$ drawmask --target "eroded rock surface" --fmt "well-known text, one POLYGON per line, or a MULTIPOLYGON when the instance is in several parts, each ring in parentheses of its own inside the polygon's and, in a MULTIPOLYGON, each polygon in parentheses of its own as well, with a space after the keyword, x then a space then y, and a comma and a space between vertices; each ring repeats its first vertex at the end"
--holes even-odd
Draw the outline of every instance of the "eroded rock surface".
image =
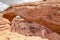
POLYGON ((26 20, 31 22, 35 22, 39 24, 49 28, 55 32, 59 33, 60 35, 60 2, 33 2, 29 3, 25 3, 17 5, 13 5, 11 6, 3 12, 5 18, 9 19, 11 22, 15 16, 18 15, 19 15, 26 20), (13 15, 12 16, 12 14, 13 14, 13 15), (7 18, 7 16, 8 16, 8 17, 7 18))
POLYGON ((12 25, 11 30, 12 32, 16 32, 20 34, 22 34, 26 36, 35 36, 36 38, 36 36, 49 39, 50 40, 60 40, 60 36, 56 33, 53 32, 47 28, 41 25, 37 24, 33 22, 29 22, 25 20, 22 18, 20 19, 14 18, 13 22, 12 20, 12 25))
POLYGON ((0 40, 49 40, 46 38, 44 38, 32 36, 33 37, 22 35, 23 34, 19 34, 16 32, 11 32, 10 28, 11 30, 11 26, 9 20, 1 17, 0 20, 0 40))
POLYGON ((0 31, 2 31, 8 29, 9 31, 10 27, 10 21, 7 19, 0 17, 0 31))
POLYGON ((11 26, 9 20, 1 17, 0 20, 0 40, 60 40, 60 36, 56 33, 55 33, 43 26, 41 26, 38 24, 33 22, 29 22, 23 19, 24 18, 21 19, 17 18, 19 19, 16 18, 13 20, 11 26))

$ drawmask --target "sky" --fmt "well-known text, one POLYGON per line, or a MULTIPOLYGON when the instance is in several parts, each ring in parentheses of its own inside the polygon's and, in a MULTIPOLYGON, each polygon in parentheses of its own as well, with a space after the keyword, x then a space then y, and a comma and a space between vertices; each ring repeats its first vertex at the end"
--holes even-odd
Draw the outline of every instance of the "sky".
POLYGON ((0 3, 0 12, 9 7, 8 6, 8 5, 1 2, 0 3))
MULTIPOLYGON (((25 2, 33 2, 38 0, 0 0, 0 11, 2 11, 8 7, 10 5, 15 3, 16 4, 22 3, 25 2)), ((39 0, 37 1, 41 1, 43 0, 39 0)))
POLYGON ((1 2, 11 5, 9 4, 16 3, 28 2, 40 1, 43 1, 41 0, 0 0, 1 2))

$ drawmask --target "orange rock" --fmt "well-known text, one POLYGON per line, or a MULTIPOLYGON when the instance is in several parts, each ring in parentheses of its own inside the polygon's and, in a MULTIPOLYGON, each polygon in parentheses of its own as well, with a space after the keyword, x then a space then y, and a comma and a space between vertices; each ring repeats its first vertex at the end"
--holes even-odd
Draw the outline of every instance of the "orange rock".
POLYGON ((14 18, 13 22, 12 20, 12 25, 11 30, 12 32, 16 32, 20 34, 24 34, 23 35, 32 37, 32 36, 36 37, 40 37, 44 39, 45 38, 46 39, 47 38, 49 40, 60 40, 60 35, 56 34, 58 33, 53 32, 47 28, 41 25, 37 24, 33 22, 29 22, 25 20, 22 18, 20 19, 14 18))
POLYGON ((4 18, 1 18, 0 16, 0 31, 6 30, 10 30, 10 26, 11 28, 9 20, 4 18))
POLYGON ((3 16, 9 19, 9 20, 12 20, 16 15, 19 15, 26 20, 31 22, 35 22, 39 24, 45 26, 51 29, 52 30, 60 34, 60 16, 59 16, 60 14, 59 13, 60 13, 60 5, 59 4, 60 4, 60 2, 56 2, 54 3, 54 2, 32 2, 32 3, 20 4, 20 5, 13 5, 13 6, 11 6, 3 12, 4 15, 8 15, 8 17, 7 16, 3 16), (10 17, 10 14, 15 14, 10 17), (13 18, 11 19, 11 18, 13 18), (9 14, 9 15, 8 14, 9 14))

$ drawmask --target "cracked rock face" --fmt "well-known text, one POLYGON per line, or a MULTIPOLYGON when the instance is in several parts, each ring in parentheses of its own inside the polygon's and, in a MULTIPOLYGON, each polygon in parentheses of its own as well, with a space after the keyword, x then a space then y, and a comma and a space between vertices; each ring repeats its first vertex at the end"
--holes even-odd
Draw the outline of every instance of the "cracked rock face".
POLYGON ((25 19, 26 20, 30 22, 35 22, 48 28, 54 31, 55 32, 56 32, 60 34, 60 3, 58 2, 33 2, 29 3, 25 3, 17 5, 13 5, 11 6, 3 12, 5 18, 9 19, 11 22, 15 16, 18 15, 25 19), (8 17, 7 18, 7 16, 8 16, 8 17))
POLYGON ((37 37, 36 36, 49 39, 50 40, 60 40, 60 36, 57 34, 53 32, 47 28, 41 25, 37 24, 34 22, 29 22, 25 20, 22 18, 20 19, 14 18, 13 22, 12 20, 12 24, 11 31, 14 32, 18 32, 16 33, 21 34, 27 36, 31 36, 29 37, 33 36, 37 37))
POLYGON ((11 27, 11 31, 17 32, 21 34, 26 35, 26 36, 42 36, 43 37, 45 34, 47 34, 47 33, 49 34, 51 31, 48 28, 45 28, 46 27, 40 26, 40 25, 32 22, 25 21, 23 18, 22 19, 18 19, 16 18, 12 21, 12 27, 11 27), (43 32, 43 33, 42 32, 43 32), (46 33, 45 33, 46 32, 46 33), (42 35, 43 35, 43 36, 42 35))
POLYGON ((24 4, 14 5, 11 6, 3 12, 3 14, 4 18, 0 17, 0 40, 60 40, 60 35, 56 34, 58 33, 54 33, 57 32, 60 33, 59 28, 60 30, 60 13, 59 15, 60 10, 59 12, 60 9, 58 4, 60 3, 54 3, 40 2, 42 3, 38 2, 40 3, 35 2, 33 3, 28 3, 24 4), (17 15, 21 16, 23 18, 18 17, 17 15), (13 18, 16 16, 17 16, 17 18, 13 18), (10 22, 8 20, 9 18, 10 22), (54 30, 55 32, 53 32, 54 30), (8 19, 5 19, 6 18, 8 19))
POLYGON ((32 36, 32 37, 22 35, 15 32, 11 32, 10 28, 11 30, 10 26, 11 27, 9 20, 2 17, 0 17, 0 40, 31 40, 29 39, 34 40, 47 40, 49 39, 44 39, 40 37, 36 37, 32 36))
POLYGON ((58 34, 53 32, 47 28, 43 26, 38 24, 35 22, 30 22, 22 18, 17 17, 19 18, 17 19, 18 18, 14 18, 10 26, 10 22, 8 21, 9 20, 1 17, 0 20, 0 40, 60 40, 60 35, 58 35, 58 34))

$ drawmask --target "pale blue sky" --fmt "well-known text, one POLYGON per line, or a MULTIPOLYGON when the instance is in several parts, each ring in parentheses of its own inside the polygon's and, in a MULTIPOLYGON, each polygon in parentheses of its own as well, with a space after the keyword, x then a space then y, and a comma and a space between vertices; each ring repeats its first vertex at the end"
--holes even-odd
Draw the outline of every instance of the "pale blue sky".
MULTIPOLYGON (((33 2, 38 0, 0 0, 0 11, 2 11, 8 7, 8 5, 10 5, 14 3, 18 4, 17 3, 29 2, 33 2), (3 2, 3 3, 2 4, 2 2, 3 2)), ((39 1, 40 1, 41 0, 39 0, 39 1)))
POLYGON ((17 3, 26 2, 30 2, 39 1, 41 0, 0 0, 0 1, 8 4, 17 3))
POLYGON ((0 12, 7 8, 9 6, 6 4, 2 4, 4 3, 0 2, 0 12))

